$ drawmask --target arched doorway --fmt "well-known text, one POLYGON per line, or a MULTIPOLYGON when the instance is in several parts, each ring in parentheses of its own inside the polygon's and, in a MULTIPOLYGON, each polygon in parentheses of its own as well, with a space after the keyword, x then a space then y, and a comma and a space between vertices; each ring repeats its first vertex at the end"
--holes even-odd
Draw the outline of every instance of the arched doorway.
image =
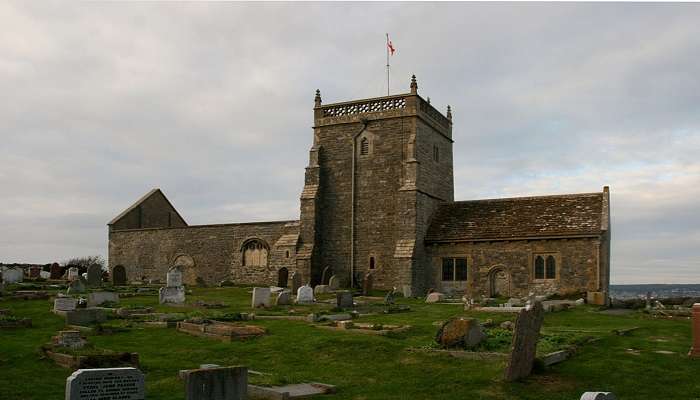
POLYGON ((491 269, 489 276, 489 293, 490 297, 510 297, 510 275, 503 266, 498 266, 491 269))
POLYGON ((182 280, 185 285, 197 285, 197 274, 195 268, 195 264, 193 259, 190 255, 182 254, 177 256, 173 261, 173 267, 177 268, 181 271, 182 275, 182 280))
POLYGON ((283 267, 279 269, 278 274, 278 279, 277 286, 283 288, 287 287, 288 283, 288 269, 285 267, 283 267))
POLYGON ((113 285, 117 286, 121 286, 126 285, 126 279, 127 281, 125 267, 121 265, 118 265, 113 268, 112 273, 113 285))

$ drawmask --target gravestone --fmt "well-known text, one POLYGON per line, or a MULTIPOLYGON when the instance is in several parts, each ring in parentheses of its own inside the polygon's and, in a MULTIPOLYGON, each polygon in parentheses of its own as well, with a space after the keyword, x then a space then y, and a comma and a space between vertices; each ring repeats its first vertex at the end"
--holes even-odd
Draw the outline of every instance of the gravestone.
POLYGON ((336 306, 340 308, 349 308, 353 307, 353 297, 351 292, 349 291, 339 291, 337 292, 336 293, 336 306))
POLYGON ((24 274, 22 269, 20 268, 9 267, 4 270, 2 274, 3 281, 7 284, 18 283, 23 281, 23 276, 24 274))
POLYGON ((39 274, 40 277, 44 279, 50 279, 51 274, 50 273, 49 271, 40 271, 39 274))
POLYGON ((29 268, 29 277, 32 278, 38 278, 40 274, 41 268, 42 267, 34 266, 29 268))
POLYGON ((271 306, 271 297, 270 299, 271 293, 270 288, 266 288, 254 287, 252 295, 252 303, 251 308, 263 307, 267 307, 271 306))
POLYGON ((50 268, 50 279, 61 279, 61 278, 63 274, 63 268, 60 267, 58 263, 53 263, 50 268))
POLYGON ((182 272, 176 267, 174 267, 169 270, 166 275, 166 286, 169 287, 178 287, 182 286, 182 272))
POLYGON ((413 295, 412 290, 412 286, 410 285, 402 285, 402 294, 404 298, 411 298, 413 295))
POLYGON ((73 298, 69 297, 57 297, 54 301, 54 306, 53 311, 72 311, 76 309, 77 304, 77 300, 73 298))
POLYGON ((182 285, 178 287, 161 287, 159 290, 159 303, 162 304, 170 303, 175 304, 183 304, 185 301, 185 289, 182 285))
POLYGON ((323 294, 325 294, 330 293, 330 289, 328 285, 316 285, 314 288, 314 294, 317 296, 323 294))
POLYGON ((444 347, 450 347, 461 346, 470 349, 475 347, 487 337, 481 327, 478 320, 473 318, 452 318, 442 324, 438 331, 435 339, 437 343, 444 347))
POLYGON ((609 392, 586 392, 581 396, 580 400, 616 400, 616 398, 613 393, 609 392))
POLYGON ((362 284, 362 292, 363 296, 369 296, 373 288, 373 272, 369 272, 364 275, 364 278, 362 284))
POLYGON ((290 305, 291 303, 291 294, 292 293, 287 290, 278 293, 276 299, 275 304, 278 305, 290 305))
POLYGON ((71 281, 72 281, 79 278, 79 269, 76 267, 69 267, 67 273, 67 279, 71 281))
POLYGON ((90 308, 92 309, 78 309, 71 311, 67 311, 65 315, 66 323, 68 325, 86 326, 92 324, 96 323, 100 323, 106 321, 106 317, 103 311, 99 309, 90 308))
POLYGON ((302 274, 299 272, 293 272, 291 276, 291 280, 292 284, 291 291, 293 293, 297 293, 298 289, 302 286, 302 274))
POLYGON ((445 295, 443 293, 437 292, 431 292, 426 298, 426 303, 435 303, 443 301, 445 299, 445 295))
POLYGON ((124 368, 113 368, 79 369, 69 376, 66 381, 65 400, 145 400, 145 394, 144 375, 140 370, 130 367, 124 368))
POLYGON ((53 337, 53 344, 57 346, 70 348, 73 349, 79 349, 84 347, 87 341, 81 337, 80 331, 74 330, 69 330, 65 331, 59 331, 58 335, 53 337))
POLYGON ((532 371, 540 329, 544 318, 544 310, 541 302, 535 301, 519 312, 515 322, 511 349, 511 353, 508 364, 505 371, 505 381, 514 381, 529 376, 532 371))
POLYGON ((87 306, 90 307, 98 306, 106 302, 119 303, 119 297, 118 293, 114 292, 108 292, 104 291, 102 292, 92 292, 88 294, 87 302, 87 306))
POLYGON ((83 293, 86 291, 87 287, 87 283, 83 277, 79 275, 79 278, 71 282, 67 290, 67 293, 71 294, 78 293, 83 293))
POLYGON ((329 278, 328 286, 330 291, 335 291, 339 289, 340 285, 339 278, 335 275, 334 275, 329 278))
POLYGON ((327 285, 329 280, 332 273, 331 267, 330 266, 327 266, 323 269, 321 279, 320 285, 327 285))
POLYGON ((103 271, 101 266, 97 264, 93 264, 88 267, 87 278, 88 287, 98 287, 102 285, 102 277, 103 271))
POLYGON ((314 302, 314 293, 311 287, 307 285, 303 285, 297 290, 297 294, 296 303, 299 304, 309 304, 314 302))
POLYGON ((700 358, 700 303, 695 303, 692 307, 692 325, 693 343, 688 355, 689 357, 696 358, 700 358))
POLYGON ((247 399, 248 388, 247 367, 237 366, 235 367, 228 367, 210 368, 191 370, 186 370, 179 372, 185 382, 185 400, 243 400, 247 399))
POLYGON ((126 285, 127 281, 126 272, 125 267, 121 266, 122 265, 118 265, 113 268, 112 273, 113 285, 117 286, 121 286, 126 285))

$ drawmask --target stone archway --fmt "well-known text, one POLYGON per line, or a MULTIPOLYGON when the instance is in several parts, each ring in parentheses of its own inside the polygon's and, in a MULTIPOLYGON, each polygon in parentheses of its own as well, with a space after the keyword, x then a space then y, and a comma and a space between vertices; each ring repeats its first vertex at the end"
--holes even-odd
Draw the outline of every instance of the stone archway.
POLYGON ((112 278, 114 287, 115 286, 121 286, 126 285, 127 280, 125 267, 121 265, 118 265, 113 268, 112 273, 112 278))
POLYGON ((510 297, 511 287, 511 278, 509 272, 502 266, 495 266, 490 270, 489 275, 489 297, 510 297))
POLYGON ((192 257, 186 254, 180 254, 173 260, 172 267, 177 268, 181 271, 182 275, 182 280, 185 285, 197 285, 197 273, 195 267, 195 263, 192 257))
POLYGON ((288 279, 289 273, 287 267, 283 267, 278 270, 278 277, 277 286, 279 287, 286 288, 288 285, 288 279))

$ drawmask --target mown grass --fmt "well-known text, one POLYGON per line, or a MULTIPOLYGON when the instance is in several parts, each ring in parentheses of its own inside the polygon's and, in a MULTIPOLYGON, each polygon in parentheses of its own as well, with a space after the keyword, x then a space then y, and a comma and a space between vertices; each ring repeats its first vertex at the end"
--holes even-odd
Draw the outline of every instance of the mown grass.
MULTIPOLYGON (((687 319, 671 320, 654 319, 641 313, 623 316, 604 315, 589 306, 546 315, 540 352, 553 350, 588 337, 600 337, 599 341, 581 346, 573 359, 535 374, 522 382, 508 384, 501 379, 505 361, 482 361, 458 359, 440 354, 406 351, 410 348, 432 347, 437 322, 456 316, 470 316, 494 321, 492 350, 501 351, 509 335, 496 327, 503 321, 513 319, 513 314, 489 314, 463 311, 459 305, 426 304, 417 300, 397 299, 398 303, 411 305, 411 312, 365 316, 360 321, 413 326, 409 332, 384 337, 323 330, 300 321, 259 320, 248 322, 266 327, 269 335, 244 342, 225 343, 180 333, 173 329, 153 328, 116 321, 109 323, 130 328, 110 335, 89 335, 88 340, 98 348, 139 352, 142 370, 146 375, 147 399, 184 399, 183 383, 176 376, 180 369, 197 368, 200 364, 245 365, 251 369, 271 374, 250 378, 258 383, 276 384, 315 381, 338 385, 337 399, 578 399, 582 392, 592 390, 612 391, 621 399, 700 399, 700 361, 686 358, 691 339, 690 323, 687 319), (615 336, 610 330, 641 327, 628 336, 615 336), (672 350, 675 354, 657 354, 658 350, 672 350)), ((0 308, 9 308, 15 316, 32 318, 34 327, 28 329, 0 330, 0 397, 4 400, 63 399, 66 378, 70 372, 41 357, 38 348, 64 326, 63 318, 50 313, 51 304, 45 300, 6 300, 0 302, 0 308)), ((150 306, 158 311, 179 312, 202 316, 239 312, 251 312, 249 288, 194 288, 186 307, 160 306, 153 295, 124 298, 121 305, 150 306), (227 303, 225 309, 207 310, 193 306, 197 300, 227 303)), ((328 310, 330 305, 293 307, 299 315, 328 310)), ((289 306, 266 310, 264 314, 287 314, 289 306)), ((363 307, 365 311, 382 311, 381 305, 363 307)))

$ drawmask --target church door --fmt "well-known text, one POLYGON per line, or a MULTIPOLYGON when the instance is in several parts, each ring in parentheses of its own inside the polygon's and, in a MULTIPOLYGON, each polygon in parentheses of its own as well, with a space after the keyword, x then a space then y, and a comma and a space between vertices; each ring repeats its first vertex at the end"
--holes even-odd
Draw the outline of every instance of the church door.
POLYGON ((508 273, 502 268, 497 268, 491 272, 490 277, 490 297, 510 297, 510 277, 508 273))
POLYGON ((278 281, 277 286, 282 288, 287 287, 288 283, 288 270, 286 267, 282 267, 278 272, 278 281))

